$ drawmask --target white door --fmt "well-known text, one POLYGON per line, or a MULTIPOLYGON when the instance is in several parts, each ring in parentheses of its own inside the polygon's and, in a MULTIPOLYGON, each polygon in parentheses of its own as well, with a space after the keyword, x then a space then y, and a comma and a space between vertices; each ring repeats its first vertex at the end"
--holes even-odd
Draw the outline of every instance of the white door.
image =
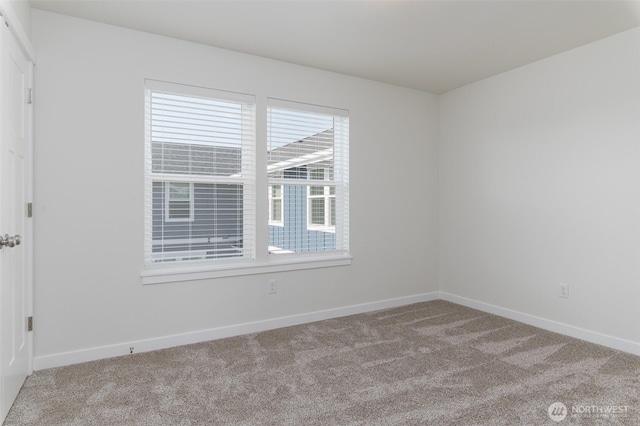
POLYGON ((31 309, 30 256, 31 225, 27 218, 27 201, 30 196, 31 182, 30 150, 31 144, 31 107, 28 93, 32 80, 32 64, 25 57, 8 27, 0 20, 0 246, 0 349, 0 422, 4 419, 31 368, 31 337, 26 323, 31 309))

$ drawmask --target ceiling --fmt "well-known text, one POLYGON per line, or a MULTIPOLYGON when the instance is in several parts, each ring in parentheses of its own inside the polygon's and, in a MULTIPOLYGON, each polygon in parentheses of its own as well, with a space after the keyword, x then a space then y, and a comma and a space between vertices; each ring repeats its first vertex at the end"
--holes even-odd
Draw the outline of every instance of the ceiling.
POLYGON ((635 27, 640 26, 640 1, 498 1, 478 0, 418 1, 396 0, 379 1, 257 0, 90 0, 30 0, 31 5, 36 8, 279 60, 435 93, 442 93, 473 82, 635 27))

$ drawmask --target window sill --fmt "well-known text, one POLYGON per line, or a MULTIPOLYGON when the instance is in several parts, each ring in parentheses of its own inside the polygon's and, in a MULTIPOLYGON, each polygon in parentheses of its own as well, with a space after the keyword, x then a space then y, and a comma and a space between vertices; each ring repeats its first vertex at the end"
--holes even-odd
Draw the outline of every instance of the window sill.
POLYGON ((317 231, 331 233, 335 233, 335 226, 326 225, 322 225, 308 224, 307 229, 307 230, 312 231, 317 231))
POLYGON ((196 266, 148 269, 141 273, 142 284, 156 284, 238 276, 273 273, 280 272, 342 266, 346 266, 352 264, 352 257, 348 255, 342 255, 315 257, 302 257, 294 259, 284 255, 270 255, 283 258, 260 264, 239 264, 214 267, 209 265, 203 266, 196 266))

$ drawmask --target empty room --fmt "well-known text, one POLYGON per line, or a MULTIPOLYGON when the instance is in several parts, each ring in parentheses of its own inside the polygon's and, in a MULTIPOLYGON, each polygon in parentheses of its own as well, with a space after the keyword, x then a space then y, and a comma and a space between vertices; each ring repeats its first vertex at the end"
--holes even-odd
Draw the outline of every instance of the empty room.
POLYGON ((0 412, 3 425, 470 425, 640 425, 640 1, 450 1, 185 0, 0 0, 0 367, 0 412))

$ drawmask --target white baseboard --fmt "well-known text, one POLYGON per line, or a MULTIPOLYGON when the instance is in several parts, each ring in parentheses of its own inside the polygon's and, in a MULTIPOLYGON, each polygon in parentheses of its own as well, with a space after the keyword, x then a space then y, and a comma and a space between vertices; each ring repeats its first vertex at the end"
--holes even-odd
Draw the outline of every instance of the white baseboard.
POLYGON ((640 343, 622 339, 501 307, 444 292, 433 292, 337 308, 222 327, 144 340, 133 341, 63 353, 34 357, 33 362, 34 370, 38 370, 69 365, 129 354, 133 347, 133 353, 145 352, 258 332, 373 311, 440 299, 517 321, 557 333, 583 340, 640 356, 640 343))
POLYGON ((444 292, 440 292, 440 299, 510 319, 550 331, 622 351, 640 356, 640 343, 635 342, 607 335, 554 321, 485 303, 444 292))
POLYGON ((440 296, 438 292, 434 292, 343 307, 252 322, 150 339, 126 342, 110 345, 90 348, 69 352, 34 357, 33 361, 34 371, 130 354, 133 347, 133 353, 145 352, 207 341, 302 324, 323 320, 407 305, 415 303, 438 300, 440 296))

